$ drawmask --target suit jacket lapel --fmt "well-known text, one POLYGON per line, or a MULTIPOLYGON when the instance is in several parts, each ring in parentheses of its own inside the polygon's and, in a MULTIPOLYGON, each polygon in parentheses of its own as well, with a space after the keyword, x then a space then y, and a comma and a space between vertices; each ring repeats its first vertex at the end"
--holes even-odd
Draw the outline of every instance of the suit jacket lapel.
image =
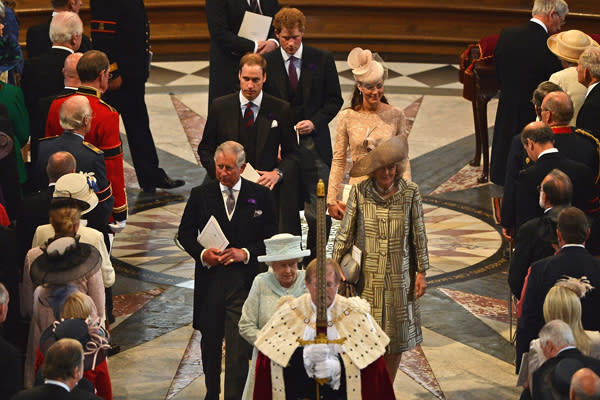
POLYGON ((237 199, 236 204, 235 210, 232 218, 231 223, 238 223, 238 221, 247 221, 253 216, 248 214, 254 211, 254 204, 249 204, 250 194, 249 185, 249 181, 242 178, 242 182, 239 194, 237 199))
POLYGON ((310 91, 311 89, 313 72, 314 64, 311 59, 310 51, 305 45, 303 52, 300 77, 299 86, 302 90, 303 99, 303 103, 306 104, 310 99, 310 91))
POLYGON ((273 120, 269 118, 268 114, 271 109, 267 95, 263 93, 263 98, 259 113, 255 122, 256 126, 257 135, 256 150, 256 156, 257 160, 259 159, 269 135, 270 130, 273 120))
POLYGON ((233 103, 233 108, 231 111, 235 117, 230 119, 231 128, 233 132, 237 132, 237 135, 232 135, 232 137, 236 137, 236 141, 240 142, 242 145, 246 146, 248 138, 247 132, 241 111, 241 105, 239 100, 239 96, 236 96, 236 99, 233 103))
POLYGON ((275 61, 271 73, 273 74, 273 78, 272 82, 275 82, 277 92, 281 94, 281 98, 285 100, 289 99, 290 91, 291 87, 289 83, 289 78, 287 72, 285 68, 285 64, 280 50, 278 48, 277 52, 277 56, 275 57, 275 61))

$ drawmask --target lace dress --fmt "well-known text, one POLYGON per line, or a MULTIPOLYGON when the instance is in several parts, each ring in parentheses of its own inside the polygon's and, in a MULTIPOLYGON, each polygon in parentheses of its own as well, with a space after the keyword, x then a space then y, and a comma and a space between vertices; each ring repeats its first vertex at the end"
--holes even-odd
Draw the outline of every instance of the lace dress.
MULTIPOLYGON (((396 107, 384 104, 381 110, 375 113, 356 111, 350 108, 342 110, 338 115, 333 153, 332 164, 329 179, 327 199, 327 204, 335 204, 336 199, 341 199, 341 185, 346 168, 348 145, 352 162, 356 162, 367 154, 367 150, 375 147, 380 140, 390 138, 397 135, 409 136, 403 111, 396 107)), ((359 183, 368 177, 362 177, 350 178, 350 184, 359 183)), ((410 179, 410 173, 408 160, 406 160, 404 177, 410 179)))

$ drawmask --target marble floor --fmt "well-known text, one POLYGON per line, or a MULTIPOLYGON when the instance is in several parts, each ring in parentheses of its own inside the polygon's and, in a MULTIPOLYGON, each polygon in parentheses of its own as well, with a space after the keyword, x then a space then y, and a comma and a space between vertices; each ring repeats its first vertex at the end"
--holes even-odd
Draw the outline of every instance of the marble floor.
MULTIPOLYGON (((507 262, 502 257, 502 241, 491 211, 491 198, 502 192, 493 184, 476 184, 480 168, 467 165, 474 151, 472 104, 462 98, 462 86, 458 81, 458 66, 449 64, 389 63, 389 76, 384 90, 390 103, 403 109, 411 123, 409 140, 412 178, 422 189, 431 268, 428 274, 428 290, 421 303, 424 340, 421 346, 405 354, 394 385, 398 399, 513 399, 519 396, 513 362, 514 350, 510 342, 511 317, 508 312, 507 262)), ((203 182, 205 171, 199 164, 195 150, 201 138, 207 111, 208 62, 204 61, 154 62, 146 95, 152 129, 162 166, 174 177, 186 179, 185 187, 149 197, 140 192, 128 152, 125 148, 127 191, 131 210, 126 229, 116 237, 112 256, 118 278, 114 287, 116 323, 112 327, 113 342, 121 346, 121 352, 108 360, 116 399, 199 399, 205 392, 198 333, 191 328, 194 262, 178 245, 175 235, 190 188, 203 182)), ((344 99, 349 100, 353 82, 346 63, 340 60, 337 64, 344 99)), ((488 121, 494 120, 497 102, 491 100, 488 121)))

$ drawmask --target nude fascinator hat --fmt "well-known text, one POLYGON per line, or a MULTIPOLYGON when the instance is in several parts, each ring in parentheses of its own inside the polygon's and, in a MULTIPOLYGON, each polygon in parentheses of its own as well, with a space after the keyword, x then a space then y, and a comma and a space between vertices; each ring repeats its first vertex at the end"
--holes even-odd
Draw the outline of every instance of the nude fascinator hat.
POLYGON ((383 61, 377 53, 372 53, 370 50, 357 47, 351 50, 347 58, 347 62, 352 71, 355 81, 365 84, 373 84, 383 78, 385 80, 387 77, 387 68, 385 68, 383 61))
POLYGON ((380 168, 396 163, 400 162, 408 156, 408 144, 405 136, 395 136, 393 137, 379 142, 376 148, 365 155, 365 156, 354 163, 349 173, 351 177, 358 177, 367 175, 375 171, 380 168))
POLYGON ((585 33, 579 30, 571 30, 560 32, 551 36, 547 40, 547 45, 550 51, 555 54, 559 58, 571 63, 577 63, 581 54, 589 47, 598 47, 598 43, 585 33))

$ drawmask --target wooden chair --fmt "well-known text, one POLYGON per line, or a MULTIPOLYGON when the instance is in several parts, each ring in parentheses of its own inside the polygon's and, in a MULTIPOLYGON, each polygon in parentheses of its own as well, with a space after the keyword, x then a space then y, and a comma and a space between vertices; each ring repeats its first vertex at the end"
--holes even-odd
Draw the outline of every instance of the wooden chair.
POLYGON ((470 45, 461 56, 459 79, 463 86, 463 97, 472 102, 475 131, 475 154, 473 159, 469 164, 473 166, 479 166, 483 157, 483 166, 482 175, 477 179, 480 184, 488 181, 489 171, 489 148, 487 114, 487 105, 490 99, 495 96, 499 88, 499 84, 497 80, 493 58, 494 49, 498 39, 499 35, 493 35, 482 38, 479 43, 470 45))

